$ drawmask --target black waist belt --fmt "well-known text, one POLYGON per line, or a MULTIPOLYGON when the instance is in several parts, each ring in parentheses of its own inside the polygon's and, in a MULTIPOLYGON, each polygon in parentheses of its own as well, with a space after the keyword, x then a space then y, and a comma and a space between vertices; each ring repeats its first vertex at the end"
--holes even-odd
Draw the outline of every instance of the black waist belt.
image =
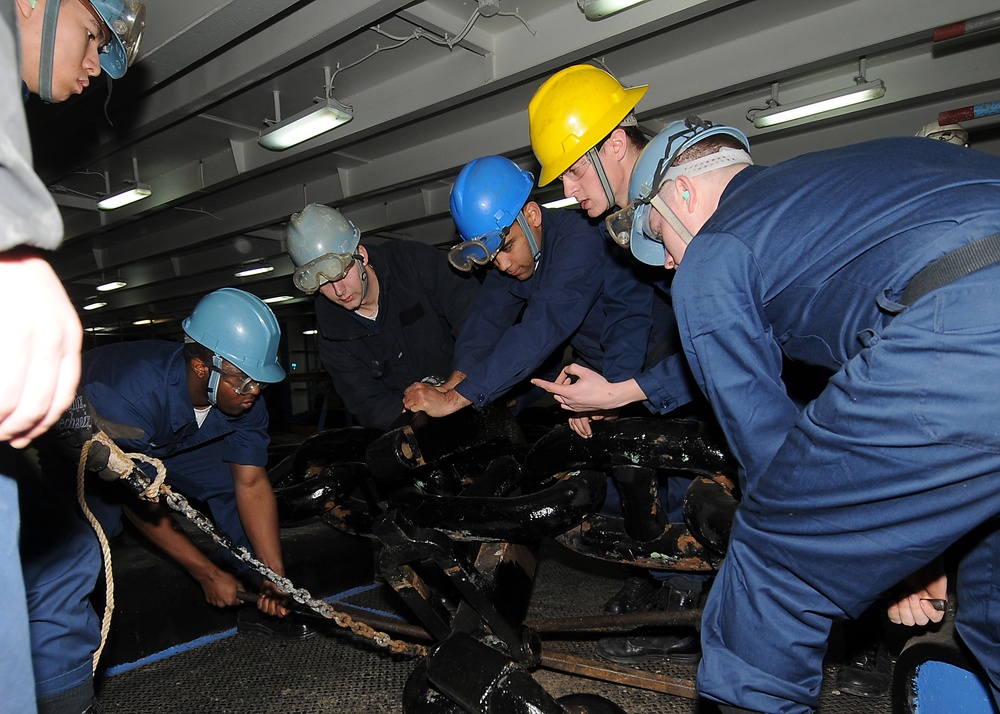
POLYGON ((916 274, 905 288, 899 301, 901 304, 909 306, 925 295, 957 279, 994 264, 1000 263, 1000 232, 977 240, 948 253, 929 264, 916 274))

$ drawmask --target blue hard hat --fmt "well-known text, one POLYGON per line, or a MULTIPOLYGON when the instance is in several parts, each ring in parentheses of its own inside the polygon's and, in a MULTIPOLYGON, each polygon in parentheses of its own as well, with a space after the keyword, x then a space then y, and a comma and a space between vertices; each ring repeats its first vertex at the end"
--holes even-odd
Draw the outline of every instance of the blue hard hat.
POLYGON ((207 295, 200 300, 191 315, 182 322, 183 331, 193 340, 227 360, 254 380, 264 383, 275 383, 285 378, 285 372, 278 362, 277 356, 280 337, 280 328, 271 308, 259 298, 247 292, 234 288, 222 288, 207 295))
POLYGON ((511 226, 527 201, 534 183, 533 176, 508 159, 500 156, 485 156, 469 162, 460 172, 450 194, 450 207, 453 220, 463 241, 480 240, 488 249, 491 255, 495 254, 501 244, 501 232, 511 226))
POLYGON ((661 243, 648 235, 649 213, 654 210, 648 201, 660 188, 665 181, 666 172, 683 152, 711 136, 726 135, 737 138, 749 152, 749 140, 741 131, 733 127, 713 124, 695 117, 690 118, 671 122, 648 143, 639 156, 632 171, 629 184, 629 200, 635 211, 629 244, 633 255, 643 263, 662 266, 665 258, 665 249, 661 243))
POLYGON ((100 56, 101 67, 113 80, 123 76, 136 57, 145 23, 145 5, 137 0, 83 0, 89 2, 111 30, 111 34, 106 49, 100 56))

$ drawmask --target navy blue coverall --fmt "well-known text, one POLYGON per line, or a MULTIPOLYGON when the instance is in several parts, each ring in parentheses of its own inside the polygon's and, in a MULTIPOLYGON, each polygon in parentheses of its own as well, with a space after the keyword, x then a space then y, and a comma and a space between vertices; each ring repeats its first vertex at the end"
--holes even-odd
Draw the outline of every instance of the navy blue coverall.
MULTIPOLYGON (((266 466, 268 415, 263 400, 257 399, 250 411, 233 418, 213 408, 199 429, 189 394, 181 344, 152 340, 102 346, 83 354, 80 387, 97 414, 111 421, 141 428, 145 435, 135 440, 116 439, 123 451, 141 453, 161 459, 168 470, 166 483, 189 497, 199 499, 209 506, 214 522, 237 544, 252 550, 236 510, 235 491, 229 463, 266 466)), ((88 601, 101 567, 100 548, 91 527, 73 512, 54 511, 54 499, 32 498, 29 504, 38 511, 31 520, 23 513, 26 532, 38 531, 22 542, 26 587, 28 596, 34 668, 40 696, 81 684, 90 676, 92 656, 100 642, 100 624, 88 601)), ((110 538, 122 531, 121 502, 88 496, 88 505, 110 538)), ((71 478, 61 485, 74 489, 71 478)))
MULTIPOLYGON (((805 712, 816 707, 831 621, 859 615, 883 593, 940 554, 968 531, 1000 514, 1000 420, 996 419, 1000 396, 1000 265, 993 265, 937 289, 907 307, 898 302, 903 289, 920 269, 955 248, 1000 231, 1000 158, 922 138, 896 138, 806 155, 771 167, 745 167, 728 185, 714 214, 690 243, 675 276, 672 295, 686 356, 740 463, 744 497, 735 519, 730 546, 705 610, 698 690, 708 698, 760 712, 805 712), (782 356, 835 371, 826 389, 801 411, 791 400, 780 380, 782 356)), ((999 549, 994 535, 981 540, 958 565, 959 632, 991 676, 995 697, 1000 678, 999 549)))
POLYGON ((532 376, 544 361, 569 341, 581 362, 598 371, 602 365, 601 334, 604 326, 603 279, 605 264, 609 258, 606 245, 597 227, 587 221, 579 211, 551 210, 542 208, 541 257, 532 276, 522 282, 497 270, 489 271, 456 343, 454 368, 467 375, 455 390, 479 408, 494 401, 520 382, 532 376))
POLYGON ((369 260, 379 282, 379 302, 377 319, 369 320, 336 304, 318 292, 315 299, 319 356, 347 410, 364 427, 388 429, 403 413, 402 394, 409 385, 431 375, 446 378, 452 365, 455 340, 479 289, 479 283, 473 276, 460 274, 452 268, 439 250, 414 240, 368 247, 369 260))

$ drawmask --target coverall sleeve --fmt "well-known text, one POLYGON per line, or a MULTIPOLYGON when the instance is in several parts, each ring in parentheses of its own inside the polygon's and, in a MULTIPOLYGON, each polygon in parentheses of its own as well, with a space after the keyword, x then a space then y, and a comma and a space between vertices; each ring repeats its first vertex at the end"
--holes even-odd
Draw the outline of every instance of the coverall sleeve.
POLYGON ((543 253, 544 259, 552 261, 546 269, 547 279, 531 296, 520 322, 507 328, 486 359, 464 371, 468 377, 455 389, 479 409, 499 397, 511 387, 529 376, 578 329, 600 295, 602 284, 600 277, 606 258, 601 240, 571 240, 564 244, 573 248, 549 254, 543 253))
MULTIPOLYGON (((609 247, 609 255, 604 266, 604 277, 605 291, 603 299, 605 314, 605 323, 602 331, 603 365, 603 375, 611 382, 621 382, 635 377, 642 369, 647 351, 652 322, 653 285, 641 279, 630 262, 630 256, 616 244, 609 247)), ((610 241, 605 230, 601 233, 610 241)))
POLYGON ((428 265, 428 274, 433 276, 431 297, 434 307, 449 325, 453 338, 457 339, 464 324, 470 313, 480 287, 479 281, 472 274, 460 274, 449 265, 446 255, 434 249, 433 261, 428 265))
POLYGON ((402 396, 393 393, 372 371, 372 365, 366 362, 363 356, 369 349, 358 341, 336 341, 318 338, 318 350, 321 361, 333 382, 336 393, 341 397, 347 409, 361 425, 369 428, 386 429, 399 417, 403 410, 402 396))
POLYGON ((741 486, 749 490, 764 473, 792 427, 799 411, 789 397, 782 379, 782 354, 764 310, 764 281, 756 259, 739 240, 727 235, 713 234, 698 237, 689 247, 674 280, 674 304, 685 352, 694 377, 708 399, 733 451, 741 466, 741 486))
POLYGON ((684 356, 681 352, 665 355, 647 369, 635 376, 636 382, 647 397, 645 404, 651 410, 662 414, 667 413, 693 401, 697 388, 684 356))

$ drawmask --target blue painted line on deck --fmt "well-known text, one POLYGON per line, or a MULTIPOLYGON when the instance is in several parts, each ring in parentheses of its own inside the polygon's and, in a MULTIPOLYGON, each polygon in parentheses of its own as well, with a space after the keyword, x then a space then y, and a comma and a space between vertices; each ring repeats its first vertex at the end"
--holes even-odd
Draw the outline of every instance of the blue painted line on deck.
MULTIPOLYGON (((237 629, 233 627, 224 631, 204 636, 188 642, 173 646, 133 662, 119 664, 101 671, 98 676, 111 677, 126 673, 142 666, 158 662, 168 658, 220 640, 232 636, 237 633, 237 629)), ((323 601, 331 604, 358 595, 363 594, 379 587, 383 584, 380 580, 372 583, 347 590, 325 598, 323 601)), ((404 621, 398 614, 352 604, 353 608, 394 619, 404 621)))

